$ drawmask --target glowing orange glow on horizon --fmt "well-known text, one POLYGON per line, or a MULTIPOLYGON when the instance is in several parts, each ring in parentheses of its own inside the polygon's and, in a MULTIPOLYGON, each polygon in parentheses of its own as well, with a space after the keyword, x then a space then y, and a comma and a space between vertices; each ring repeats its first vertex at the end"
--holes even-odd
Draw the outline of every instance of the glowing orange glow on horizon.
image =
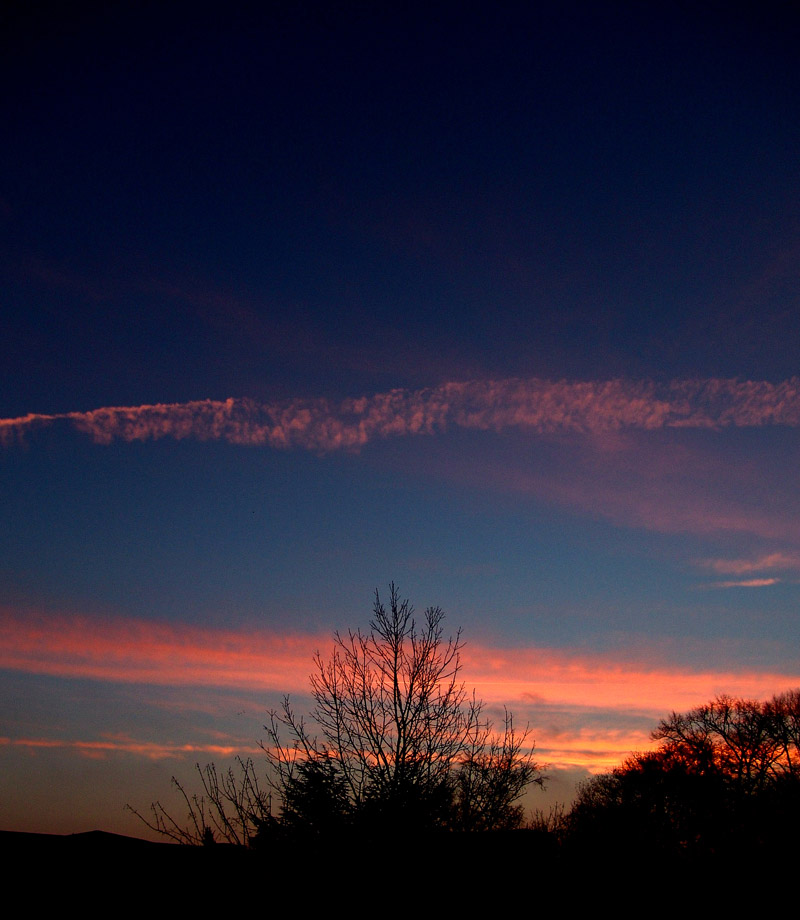
MULTIPOLYGON (((224 630, 141 621, 92 620, 84 617, 22 615, 7 611, 0 618, 3 628, 0 638, 0 668, 64 677, 168 686, 211 686, 262 691, 306 693, 314 654, 318 649, 324 657, 333 644, 330 635, 224 630)), ((489 704, 520 703, 530 710, 542 705, 660 712, 691 707, 721 692, 750 697, 768 696, 800 683, 800 675, 767 672, 695 671, 654 663, 621 662, 612 656, 565 649, 488 647, 468 644, 462 654, 463 678, 489 704)))
POLYGON ((516 700, 554 705, 628 709, 659 712, 671 709, 690 708, 722 692, 749 697, 771 696, 776 690, 796 684, 799 676, 761 672, 702 671, 621 663, 608 656, 592 656, 564 649, 560 650, 530 648, 499 650, 469 646, 464 655, 464 671, 488 701, 516 700))
POLYGON ((642 751, 653 746, 648 732, 623 732, 599 728, 593 729, 581 728, 570 737, 566 737, 559 733, 555 737, 545 729, 535 731, 535 749, 537 758, 547 765, 548 769, 568 769, 581 768, 593 773, 610 771, 633 751, 642 751))
MULTIPOLYGON (((259 745, 183 743, 166 743, 128 738, 103 738, 96 740, 82 740, 51 738, 12 738, 0 736, 0 748, 7 747, 35 750, 69 750, 89 759, 102 759, 115 754, 129 754, 155 761, 173 759, 218 758, 230 760, 237 756, 258 758, 265 753, 259 745)), ((566 739, 559 734, 554 736, 545 729, 535 731, 534 741, 537 760, 545 764, 549 770, 582 768, 594 773, 612 769, 633 750, 643 750, 651 745, 648 735, 643 733, 626 733, 604 730, 578 730, 572 739, 566 739)))
POLYGON ((185 744, 162 744, 154 742, 114 738, 88 741, 47 738, 23 738, 13 739, 6 737, 0 737, 0 747, 9 746, 36 749, 71 749, 87 757, 103 757, 110 753, 129 753, 155 760, 183 757, 188 754, 196 754, 200 753, 213 756, 231 758, 237 755, 242 756, 258 755, 262 750, 257 746, 245 747, 241 745, 185 744))

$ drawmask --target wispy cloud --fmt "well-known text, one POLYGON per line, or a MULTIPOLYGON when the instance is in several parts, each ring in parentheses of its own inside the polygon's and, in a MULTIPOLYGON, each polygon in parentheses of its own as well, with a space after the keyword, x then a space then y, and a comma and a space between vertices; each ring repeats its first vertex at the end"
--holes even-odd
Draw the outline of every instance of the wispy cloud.
MULTIPOLYGON (((201 686, 245 689, 249 691, 307 693, 313 655, 319 649, 324 657, 333 644, 330 636, 269 632, 239 632, 142 621, 100 621, 83 617, 22 615, 7 610, 0 619, 0 667, 36 674, 164 686, 201 686)), ((489 705, 520 702, 525 708, 547 706, 581 707, 660 712, 675 708, 688 708, 720 692, 749 696, 769 695, 800 682, 800 674, 720 671, 691 671, 656 662, 622 661, 608 655, 592 655, 574 650, 527 647, 506 648, 469 644, 463 654, 464 678, 489 705)))
POLYGON ((712 583, 709 587, 722 588, 733 588, 738 587, 751 588, 755 588, 771 586, 780 582, 779 578, 755 578, 753 579, 731 580, 716 582, 712 583))
POLYGON ((407 451, 398 463, 405 474, 439 478, 478 491, 490 489, 515 496, 527 496, 554 506, 605 518, 616 525, 666 533, 719 534, 750 534, 773 545, 780 540, 789 554, 797 544, 798 496, 787 467, 777 464, 767 451, 756 457, 742 448, 743 438, 700 437, 671 429, 658 432, 632 431, 601 434, 586 438, 558 437, 539 442, 534 450, 526 438, 517 436, 485 445, 483 450, 439 452, 429 451, 420 459, 407 451))
POLYGON ((236 444, 321 451, 358 450, 374 439, 434 433, 450 427, 483 430, 523 429, 535 433, 569 432, 598 433, 633 429, 754 427, 768 425, 800 426, 800 377, 777 383, 718 379, 673 381, 664 385, 649 381, 549 381, 536 378, 455 382, 416 391, 399 389, 364 397, 335 402, 325 399, 263 403, 248 399, 203 400, 184 403, 101 408, 90 411, 49 415, 35 414, 0 420, 0 441, 11 444, 30 430, 62 420, 101 443, 165 438, 227 441, 236 444))
MULTIPOLYGON (((192 742, 172 743, 126 737, 102 737, 98 739, 82 739, 51 737, 18 737, 0 736, 0 748, 13 748, 34 751, 41 750, 74 753, 86 759, 101 760, 120 754, 143 758, 150 761, 212 759, 231 760, 235 757, 252 757, 259 760, 263 755, 263 748, 257 743, 216 744, 192 742)), ((643 749, 651 745, 648 730, 636 731, 614 729, 605 725, 584 727, 570 732, 562 732, 545 725, 537 727, 531 738, 535 744, 538 759, 552 768, 582 768, 595 772, 612 768, 631 751, 643 749)))
POLYGON ((800 555, 789 552, 774 552, 747 558, 737 558, 729 559, 721 558, 703 559, 698 564, 703 568, 708 569, 719 575, 748 576, 754 577, 741 577, 712 582, 703 586, 707 588, 757 588, 773 586, 786 580, 786 574, 790 575, 789 580, 796 580, 796 575, 800 570, 800 555), (768 573, 781 572, 783 577, 768 573))
POLYGON ((98 759, 117 753, 127 753, 153 760, 161 760, 173 758, 183 758, 189 755, 202 754, 206 756, 231 758, 235 756, 258 755, 262 750, 257 746, 199 744, 195 743, 171 744, 128 738, 106 738, 99 740, 82 740, 34 737, 16 738, 0 737, 0 746, 36 749, 64 749, 74 751, 87 758, 98 759))
POLYGON ((772 570, 791 571, 800 571, 800 555, 783 552, 775 552, 748 559, 726 559, 720 558, 703 560, 701 565, 719 574, 742 575, 772 570))
POLYGON ((537 757, 547 763, 548 769, 572 769, 579 767, 594 772, 610 770, 617 765, 632 751, 644 750, 652 746, 649 730, 637 731, 622 731, 603 726, 588 726, 566 734, 552 731, 546 725, 536 731, 535 742, 537 757))
MULTIPOLYGON (((649 733, 670 710, 685 711, 723 692, 762 699, 800 684, 800 672, 772 670, 692 669, 659 658, 660 648, 640 649, 635 658, 568 648, 508 647, 469 643, 464 650, 462 676, 484 701, 489 715, 502 719, 503 705, 511 708, 519 725, 530 724, 538 758, 552 767, 597 771, 609 769, 632 751, 650 746, 649 733)), ((314 652, 319 649, 324 658, 333 644, 330 636, 260 631, 242 632, 140 621, 102 620, 84 617, 22 614, 7 609, 0 617, 0 668, 29 673, 113 683, 132 683, 146 689, 150 705, 161 706, 162 696, 178 691, 191 697, 195 691, 232 690, 273 699, 289 691, 295 698, 307 696, 314 652)), ((23 750, 50 749, 97 760, 121 754, 153 760, 231 759, 235 754, 258 756, 257 737, 244 742, 228 734, 208 738, 207 729, 193 730, 183 739, 132 737, 126 732, 74 738, 59 732, 47 736, 36 728, 0 736, 0 747, 23 750)))
POLYGON ((659 715, 669 710, 690 708, 721 692, 745 696, 769 696, 781 688, 798 683, 798 676, 786 674, 685 669, 656 661, 622 661, 609 654, 588 655, 584 652, 568 649, 517 648, 503 649, 468 646, 465 657, 465 672, 487 700, 528 701, 535 705, 594 708, 611 710, 649 712, 659 715))
POLYGON ((330 638, 303 634, 241 633, 135 620, 100 621, 84 617, 15 615, 14 611, 5 611, 0 616, 0 667, 26 672, 105 681, 178 686, 214 686, 253 689, 282 689, 286 692, 305 691, 310 662, 316 650, 330 644, 330 638))

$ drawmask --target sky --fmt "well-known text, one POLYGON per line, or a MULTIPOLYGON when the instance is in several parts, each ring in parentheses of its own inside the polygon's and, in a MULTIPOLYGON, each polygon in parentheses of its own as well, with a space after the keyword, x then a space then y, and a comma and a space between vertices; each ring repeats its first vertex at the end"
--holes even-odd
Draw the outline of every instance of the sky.
POLYGON ((124 805, 168 804, 173 774, 190 786, 194 764, 258 755, 267 711, 288 693, 303 712, 314 651, 330 652, 333 631, 368 626, 376 589, 386 596, 393 581, 419 612, 438 604, 465 641, 462 676, 500 720, 506 705, 531 733, 551 780, 529 805, 570 800, 577 782, 646 747, 658 719, 725 693, 762 699, 800 685, 800 365, 800 17, 791 3, 434 3, 9 3, 0 15, 0 458, 0 829, 63 833, 97 829, 148 836, 124 805))

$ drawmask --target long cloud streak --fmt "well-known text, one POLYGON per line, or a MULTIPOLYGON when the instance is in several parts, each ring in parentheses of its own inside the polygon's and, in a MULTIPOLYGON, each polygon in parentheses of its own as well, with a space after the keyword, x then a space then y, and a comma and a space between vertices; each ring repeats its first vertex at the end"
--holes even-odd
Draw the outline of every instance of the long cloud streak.
POLYGON ((595 382, 548 381, 535 378, 444 383, 436 387, 414 391, 401 389, 338 402, 324 399, 263 403, 248 399, 205 400, 182 403, 100 408, 90 411, 0 419, 0 443, 8 445, 23 438, 26 433, 62 420, 101 443, 165 438, 211 440, 280 449, 297 448, 318 451, 357 450, 374 439, 432 433, 452 428, 499 431, 515 427, 537 433, 567 432, 594 433, 631 429, 755 427, 773 424, 800 428, 800 378, 794 377, 778 383, 721 379, 679 380, 662 385, 651 381, 616 380, 595 382))
MULTIPOLYGON (((313 655, 319 649, 325 657, 333 642, 329 636, 229 631, 142 621, 98 621, 80 617, 29 617, 7 611, 0 615, 0 668, 62 677, 169 686, 214 686, 264 692, 307 693, 313 655)), ((689 708, 720 692, 749 696, 767 696, 800 682, 800 675, 772 673, 695 672, 654 664, 623 663, 600 655, 592 656, 570 650, 478 646, 469 644, 463 653, 464 677, 490 705, 518 701, 534 705, 555 705, 662 711, 672 708, 689 708)))
POLYGON ((72 749, 87 757, 100 758, 109 753, 128 753, 156 760, 200 754, 223 757, 258 755, 262 749, 257 746, 246 748, 239 744, 233 745, 194 744, 190 743, 176 744, 162 744, 150 741, 139 741, 132 739, 107 739, 90 741, 47 738, 18 738, 0 737, 0 748, 11 747, 34 749, 72 749))

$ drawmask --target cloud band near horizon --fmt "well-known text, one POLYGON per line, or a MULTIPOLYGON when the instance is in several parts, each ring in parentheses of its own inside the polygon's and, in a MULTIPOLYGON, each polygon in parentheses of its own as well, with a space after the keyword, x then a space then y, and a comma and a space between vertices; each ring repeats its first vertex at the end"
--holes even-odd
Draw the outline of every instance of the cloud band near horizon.
MULTIPOLYGON (((667 661, 656 647, 635 660, 573 648, 513 647, 469 643, 462 652, 462 678, 486 705, 486 712, 497 720, 506 705, 522 723, 531 723, 537 754, 554 768, 595 772, 611 769, 632 751, 650 746, 649 731, 671 710, 686 711, 722 693, 763 700, 800 684, 800 674, 776 669, 764 672, 718 668, 694 670, 667 661)), ((333 645, 330 635, 258 630, 245 631, 137 620, 101 619, 73 615, 0 610, 0 669, 31 675, 148 688, 146 696, 158 707, 161 691, 179 689, 188 706, 202 709, 208 694, 234 692, 249 697, 263 694, 265 709, 289 692, 302 709, 309 701, 309 676, 317 649, 326 660, 333 645)), ((195 727, 187 737, 132 737, 111 727, 78 739, 59 731, 43 734, 36 728, 10 731, 0 738, 0 748, 36 751, 43 748, 72 751, 83 757, 98 758, 120 753, 155 760, 258 753, 252 738, 243 743, 239 734, 208 733, 195 727)))
MULTIPOLYGON (((213 687, 272 693, 308 694, 314 656, 319 651, 325 660, 334 645, 330 635, 269 631, 239 631, 139 620, 104 620, 72 615, 32 615, 11 610, 0 611, 0 669, 65 678, 160 686, 213 687)), ((634 661, 569 648, 505 647, 469 643, 462 653, 463 677, 490 706, 521 701, 538 704, 662 712, 672 708, 690 708, 721 692, 744 696, 770 696, 800 683, 800 674, 681 668, 658 659, 634 661)))
POLYGON ((549 381, 536 378, 456 382, 414 391, 402 389, 338 401, 321 398, 268 403, 242 398, 122 407, 106 407, 84 412, 33 414, 0 420, 0 441, 5 447, 23 440, 26 433, 62 420, 100 444, 165 438, 227 441, 232 444, 325 452, 341 450, 357 451, 375 439, 434 433, 453 428, 490 431, 519 429, 538 434, 565 432, 588 434, 626 430, 653 430, 667 428, 721 429, 729 427, 800 426, 800 378, 794 377, 777 383, 726 379, 676 380, 663 384, 652 381, 615 380, 603 381, 549 381))

